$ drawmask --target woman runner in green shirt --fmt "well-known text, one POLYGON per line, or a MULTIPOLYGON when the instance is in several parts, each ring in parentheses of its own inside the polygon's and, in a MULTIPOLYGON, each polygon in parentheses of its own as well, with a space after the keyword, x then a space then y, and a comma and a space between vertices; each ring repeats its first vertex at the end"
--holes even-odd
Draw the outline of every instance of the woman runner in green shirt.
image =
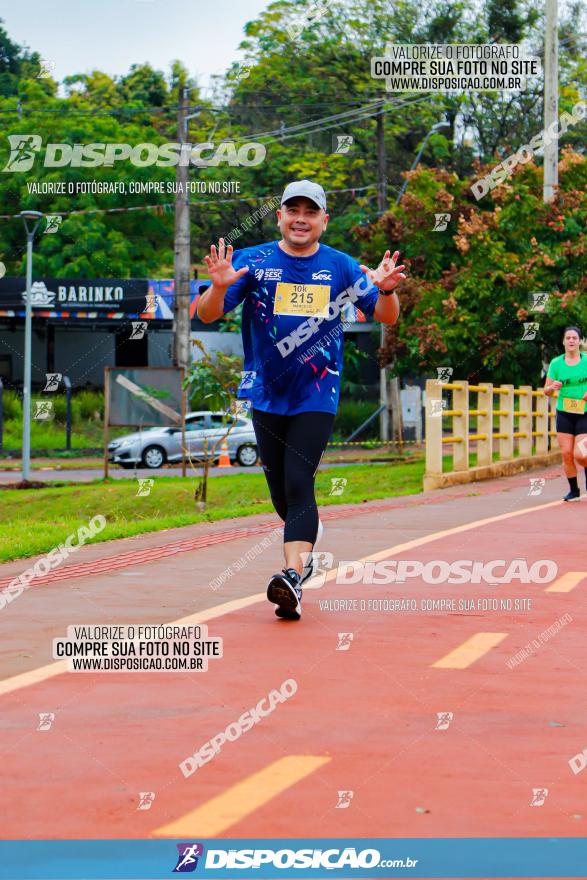
POLYGON ((581 332, 579 328, 573 326, 565 328, 563 340, 565 352, 551 361, 547 374, 544 392, 548 397, 558 392, 556 408, 556 422, 557 438, 562 454, 564 470, 569 482, 570 490, 563 501, 572 501, 579 500, 580 496, 577 480, 576 462, 587 469, 587 355, 580 350, 581 332))

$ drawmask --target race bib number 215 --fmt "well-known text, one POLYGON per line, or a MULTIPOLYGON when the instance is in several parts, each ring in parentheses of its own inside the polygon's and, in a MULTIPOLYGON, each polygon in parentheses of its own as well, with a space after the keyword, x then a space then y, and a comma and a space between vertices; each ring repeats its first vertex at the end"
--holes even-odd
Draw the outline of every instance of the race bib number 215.
POLYGON ((274 307, 274 314, 279 314, 301 316, 311 316, 323 313, 330 302, 330 286, 315 284, 298 284, 278 282, 276 288, 274 307))

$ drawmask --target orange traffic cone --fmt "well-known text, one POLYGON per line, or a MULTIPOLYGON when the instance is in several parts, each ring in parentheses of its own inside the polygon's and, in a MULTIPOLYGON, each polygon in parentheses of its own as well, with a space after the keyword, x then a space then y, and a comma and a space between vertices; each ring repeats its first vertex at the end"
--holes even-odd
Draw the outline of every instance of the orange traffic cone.
POLYGON ((227 440, 224 440, 221 446, 220 456, 218 463, 218 467, 232 467, 230 460, 228 448, 228 444, 227 440))

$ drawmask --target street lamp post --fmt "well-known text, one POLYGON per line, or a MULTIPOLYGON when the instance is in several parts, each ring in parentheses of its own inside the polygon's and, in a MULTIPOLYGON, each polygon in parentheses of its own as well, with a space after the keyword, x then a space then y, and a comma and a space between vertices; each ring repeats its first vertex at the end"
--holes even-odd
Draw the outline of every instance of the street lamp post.
POLYGON ((20 212, 20 216, 23 220, 27 237, 26 299, 25 334, 24 372, 23 381, 23 427, 22 450, 22 481, 28 481, 30 473, 30 430, 31 408, 31 372, 32 350, 32 264, 33 242, 38 225, 43 216, 41 212, 28 210, 20 212), (28 221, 32 224, 30 229, 28 221))

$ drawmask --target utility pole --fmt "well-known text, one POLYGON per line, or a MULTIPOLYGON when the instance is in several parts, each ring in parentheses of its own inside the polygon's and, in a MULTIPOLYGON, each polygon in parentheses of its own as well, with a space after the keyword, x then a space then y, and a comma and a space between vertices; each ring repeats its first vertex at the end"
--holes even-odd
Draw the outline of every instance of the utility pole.
MULTIPOLYGON (((549 126, 558 119, 558 21, 557 0, 545 0, 545 35, 544 58, 544 130, 548 130, 549 126)), ((558 184, 558 138, 553 138, 549 143, 545 144, 543 167, 544 171, 543 190, 543 202, 551 202, 556 195, 558 184)))
MULTIPOLYGON (((180 160, 176 167, 176 179, 177 187, 175 207, 174 252, 174 306, 173 329, 173 366, 188 368, 190 364, 190 336, 191 326, 189 309, 190 301, 189 293, 190 271, 190 219, 189 204, 190 200, 187 186, 189 167, 182 148, 180 152, 180 160)), ((180 84, 178 99, 178 142, 183 145, 187 140, 187 116, 189 89, 180 84)))
POLYGON ((381 112, 376 117, 377 168, 377 204, 379 213, 383 213, 388 209, 386 182, 386 156, 384 134, 384 111, 382 106, 381 112))
MULTIPOLYGON (((382 108, 376 119, 377 180, 377 199, 378 213, 382 214, 387 210, 386 161, 383 101, 382 108)), ((380 440, 385 441, 389 440, 389 399, 387 379, 387 368, 383 366, 380 370, 380 390, 379 401, 382 408, 380 415, 380 440)), ((382 349, 385 342, 385 324, 380 325, 380 345, 382 349)))
MULTIPOLYGON (((382 441, 388 441, 390 437, 390 420, 391 422, 391 437, 396 441, 401 440, 402 432, 399 377, 393 376, 388 380, 388 366, 380 368, 380 404, 383 408, 380 415, 380 436, 382 441)), ((379 214, 383 214, 388 209, 386 168, 385 133, 384 127, 385 113, 382 100, 381 112, 376 116, 377 176, 377 201, 379 214)), ((381 323, 380 334, 380 344, 382 349, 385 343, 386 331, 386 325, 381 323)))

